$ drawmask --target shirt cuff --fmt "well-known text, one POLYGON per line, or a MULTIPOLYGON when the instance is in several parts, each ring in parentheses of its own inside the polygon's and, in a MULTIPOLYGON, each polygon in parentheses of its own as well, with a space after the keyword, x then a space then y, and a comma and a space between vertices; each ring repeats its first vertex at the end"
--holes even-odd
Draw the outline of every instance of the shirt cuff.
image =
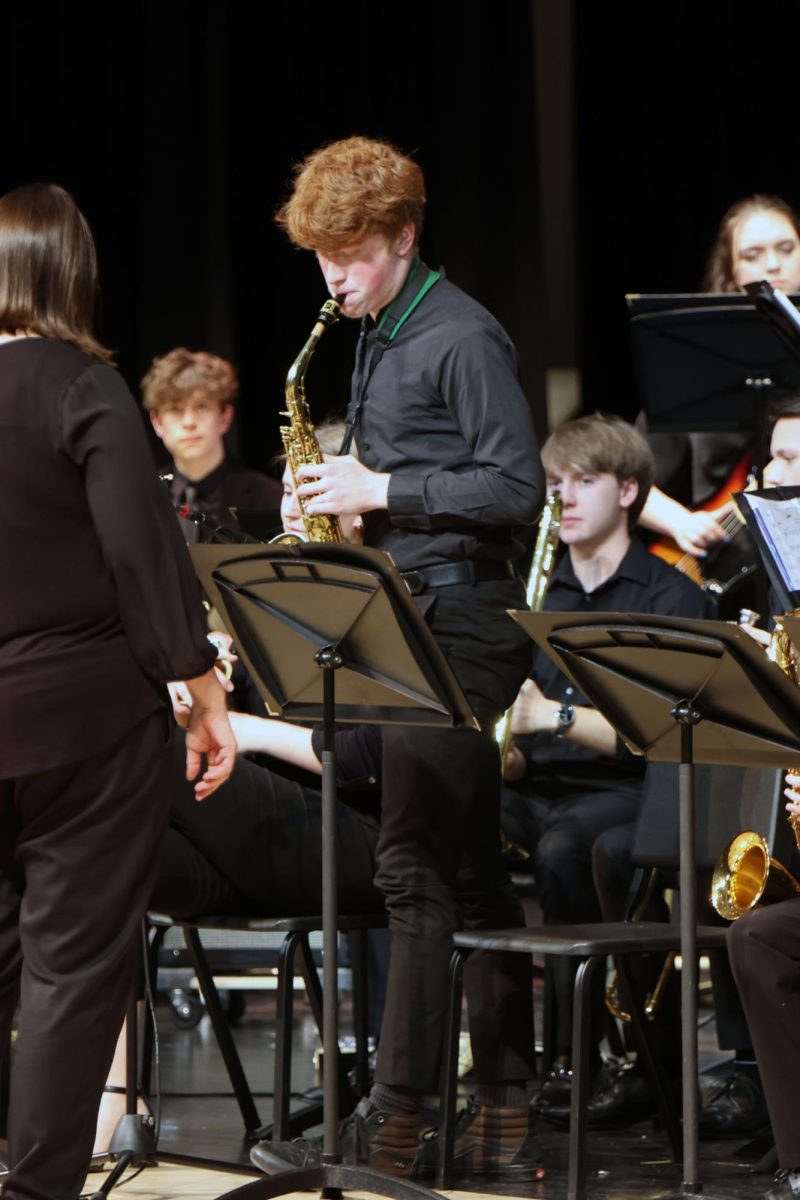
POLYGON ((426 515, 425 492, 428 476, 420 475, 401 474, 391 472, 387 494, 387 508, 391 517, 402 517, 426 515))

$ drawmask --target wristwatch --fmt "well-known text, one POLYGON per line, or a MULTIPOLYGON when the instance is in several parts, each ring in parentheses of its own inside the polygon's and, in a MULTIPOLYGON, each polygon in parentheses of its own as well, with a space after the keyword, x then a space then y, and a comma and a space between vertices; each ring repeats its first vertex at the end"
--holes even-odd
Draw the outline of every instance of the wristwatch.
POLYGON ((563 738, 567 730, 572 727, 575 722, 576 717, 575 708, 569 704, 562 704, 556 711, 556 727, 555 736, 558 738, 563 738))

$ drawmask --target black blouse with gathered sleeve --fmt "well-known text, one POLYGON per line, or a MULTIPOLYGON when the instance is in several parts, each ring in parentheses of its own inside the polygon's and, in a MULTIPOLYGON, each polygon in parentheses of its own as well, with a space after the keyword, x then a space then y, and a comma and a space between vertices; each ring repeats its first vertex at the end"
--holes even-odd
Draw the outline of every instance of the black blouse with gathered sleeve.
POLYGON ((140 414, 122 378, 114 370, 58 340, 33 338, 0 342, 0 778, 9 778, 78 760, 113 743, 166 700, 164 681, 201 675, 211 666, 216 653, 206 640, 198 586, 166 492, 156 477, 140 414))

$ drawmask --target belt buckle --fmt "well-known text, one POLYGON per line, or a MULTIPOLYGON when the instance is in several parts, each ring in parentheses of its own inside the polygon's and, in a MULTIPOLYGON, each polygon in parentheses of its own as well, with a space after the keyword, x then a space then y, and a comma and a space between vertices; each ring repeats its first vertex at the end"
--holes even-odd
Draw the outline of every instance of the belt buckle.
POLYGON ((417 571, 402 572, 402 577, 411 595, 417 595, 423 593, 427 587, 427 582, 423 574, 417 571))

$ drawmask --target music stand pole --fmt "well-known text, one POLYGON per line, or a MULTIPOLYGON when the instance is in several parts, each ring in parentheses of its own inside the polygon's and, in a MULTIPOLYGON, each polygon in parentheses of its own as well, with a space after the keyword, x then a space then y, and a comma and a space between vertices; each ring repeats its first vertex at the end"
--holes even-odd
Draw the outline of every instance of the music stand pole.
POLYGON ((687 699, 674 707, 672 715, 681 728, 681 753, 679 767, 680 931, 682 962, 681 981, 682 1073, 683 1099, 683 1158, 682 1191, 691 1195, 700 1191, 698 1120, 699 1115, 697 1014, 698 1008, 697 917, 697 887, 694 836, 695 820, 695 802, 693 748, 693 730, 701 718, 698 709, 687 699))
POLYGON ((321 855, 322 861, 322 920, 324 985, 323 990, 323 1036, 324 1058, 323 1093, 323 1164, 337 1164, 341 1162, 338 1145, 339 1107, 338 972, 338 930, 337 925, 338 903, 336 865, 337 859, 335 737, 335 671, 342 666, 342 657, 333 646, 326 646, 313 657, 323 671, 323 714, 321 855))

